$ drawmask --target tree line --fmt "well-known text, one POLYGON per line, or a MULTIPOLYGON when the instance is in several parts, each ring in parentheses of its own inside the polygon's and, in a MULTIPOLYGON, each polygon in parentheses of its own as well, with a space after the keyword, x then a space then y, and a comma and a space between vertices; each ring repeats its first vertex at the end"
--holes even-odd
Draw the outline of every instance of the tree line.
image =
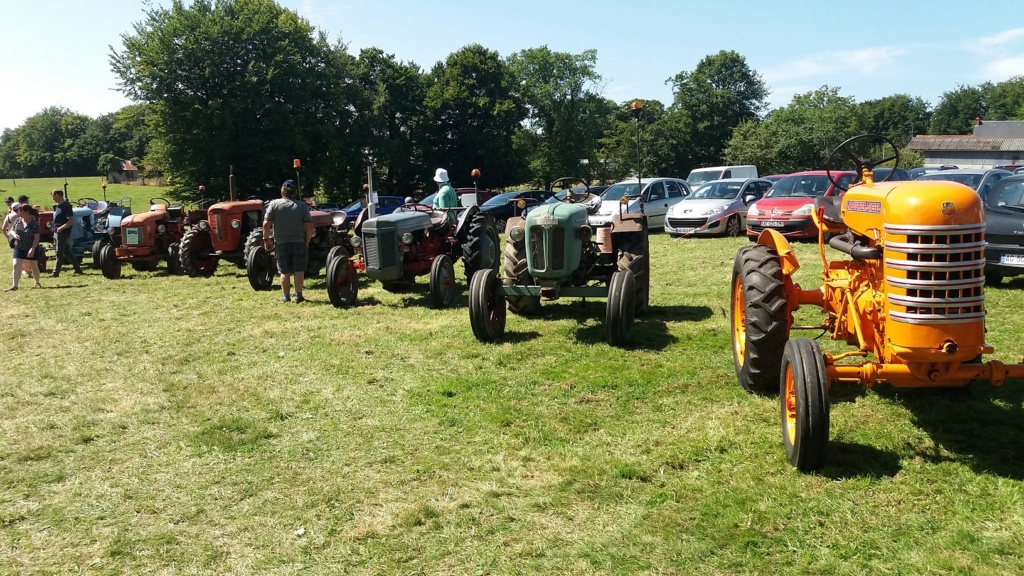
POLYGON ((104 175, 125 160, 162 169, 180 197, 189 198, 201 183, 211 197, 227 195, 229 167, 234 173, 242 195, 267 195, 292 173, 292 158, 301 159, 303 189, 344 201, 357 195, 371 166, 378 191, 406 196, 429 186, 434 167, 447 167, 456 185, 471 185, 470 170, 481 169, 480 186, 494 189, 526 184, 542 187, 561 176, 578 176, 591 181, 613 181, 635 174, 685 177, 694 166, 755 163, 763 174, 820 168, 830 148, 860 132, 882 133, 902 147, 916 134, 965 134, 975 118, 1024 120, 1024 75, 1000 83, 958 87, 943 94, 937 106, 903 93, 861 103, 830 86, 795 96, 787 106, 767 111, 768 90, 761 76, 735 51, 721 51, 667 80, 674 90, 672 103, 644 99, 640 117, 632 116, 629 101, 615 102, 601 96, 596 50, 573 54, 542 47, 523 50, 505 57, 476 43, 463 48, 426 70, 372 47, 350 55, 345 44, 331 41, 298 14, 269 0, 177 0, 168 7, 150 8, 109 57, 121 89, 135 104, 95 119, 58 107, 44 109, 17 128, 0 134, 0 178, 104 175))

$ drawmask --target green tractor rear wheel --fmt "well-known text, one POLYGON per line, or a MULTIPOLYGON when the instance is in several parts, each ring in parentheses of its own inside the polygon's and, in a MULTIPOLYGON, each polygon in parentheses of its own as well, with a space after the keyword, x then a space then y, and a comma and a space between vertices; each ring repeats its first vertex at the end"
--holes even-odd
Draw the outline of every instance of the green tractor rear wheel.
MULTIPOLYGON (((525 248, 525 240, 517 242, 508 237, 503 254, 503 276, 502 283, 509 286, 513 285, 528 286, 535 283, 529 271, 525 248)), ((525 296, 511 295, 506 297, 508 305, 508 310, 518 315, 529 315, 537 312, 540 307, 540 296, 525 296)))
POLYGON ((646 232, 630 233, 623 241, 618 261, 619 270, 629 270, 634 276, 636 294, 635 301, 636 306, 635 315, 642 316, 646 314, 649 302, 650 282, 649 241, 646 232))

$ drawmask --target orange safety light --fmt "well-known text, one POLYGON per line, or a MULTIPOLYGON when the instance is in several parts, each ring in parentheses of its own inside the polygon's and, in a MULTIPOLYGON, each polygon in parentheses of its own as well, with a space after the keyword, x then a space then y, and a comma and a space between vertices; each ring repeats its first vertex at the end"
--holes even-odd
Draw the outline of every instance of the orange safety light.
POLYGON ((295 169, 301 168, 301 163, 300 159, 297 158, 293 160, 293 168, 297 168, 295 169))

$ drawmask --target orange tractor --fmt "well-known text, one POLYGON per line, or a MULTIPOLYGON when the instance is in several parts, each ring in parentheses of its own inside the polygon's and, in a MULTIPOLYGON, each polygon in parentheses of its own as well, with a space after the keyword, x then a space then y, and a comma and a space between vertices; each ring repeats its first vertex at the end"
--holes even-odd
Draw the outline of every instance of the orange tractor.
POLYGON ((779 393, 783 442, 790 464, 803 471, 818 469, 824 464, 829 436, 829 390, 837 381, 871 386, 883 382, 897 388, 965 387, 973 380, 987 380, 998 387, 1008 378, 1024 378, 1024 364, 1007 365, 995 360, 983 362, 981 357, 994 351, 985 341, 984 273, 985 226, 983 204, 976 191, 957 183, 938 181, 873 182, 872 169, 884 163, 900 161, 892 142, 878 135, 862 135, 845 141, 832 152, 826 165, 831 177, 833 159, 847 157, 862 176, 842 197, 817 199, 812 217, 819 230, 819 251, 823 269, 821 287, 804 288, 792 280, 800 265, 786 238, 769 228, 760 234, 755 245, 739 250, 733 269, 731 317, 734 364, 740 384, 751 393, 779 393), (831 338, 856 346, 858 350, 835 354, 823 353, 815 339, 789 337, 795 329, 825 330, 831 338), (802 306, 822 307, 826 317, 819 326, 794 326, 793 312, 802 306), (856 147, 880 142, 892 148, 893 155, 874 161, 861 159, 856 147), (843 255, 831 260, 825 244, 843 255))
POLYGON ((137 271, 154 271, 161 260, 165 260, 170 274, 181 274, 182 270, 179 255, 179 245, 189 222, 203 220, 206 212, 201 208, 181 205, 173 206, 165 198, 152 198, 150 210, 132 214, 121 219, 119 230, 120 244, 109 243, 102 246, 99 253, 99 266, 104 277, 111 279, 120 279, 122 264, 128 263, 137 271))
MULTIPOLYGON (((197 218, 181 239, 179 254, 182 271, 191 277, 211 277, 218 267, 220 259, 234 263, 238 268, 245 268, 247 252, 254 246, 250 243, 251 232, 261 229, 264 211, 264 202, 258 199, 238 200, 234 185, 233 173, 229 178, 229 200, 210 204, 211 200, 200 205, 209 205, 208 211, 197 218)), ((205 187, 200 186, 200 193, 205 193, 205 187)))

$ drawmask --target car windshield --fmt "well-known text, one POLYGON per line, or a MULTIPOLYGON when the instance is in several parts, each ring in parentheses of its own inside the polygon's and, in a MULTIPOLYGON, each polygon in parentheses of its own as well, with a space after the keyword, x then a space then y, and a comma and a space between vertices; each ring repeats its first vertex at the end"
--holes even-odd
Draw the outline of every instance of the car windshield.
POLYGON ((831 184, 827 176, 823 175, 801 175, 799 176, 788 176, 776 182, 769 192, 766 197, 770 198, 791 197, 814 197, 823 196, 829 188, 831 184))
POLYGON ((355 210, 360 208, 361 206, 361 200, 357 200, 344 208, 345 211, 355 210))
POLYGON ((986 204, 990 207, 999 207, 1012 208, 1018 210, 1024 210, 1024 181, 1008 181, 1004 180, 998 184, 988 195, 986 199, 986 204))
POLYGON ((721 178, 723 171, 721 170, 710 170, 712 171, 691 172, 687 180, 691 187, 691 188, 695 188, 706 182, 707 182, 721 178))
POLYGON ((419 204, 424 205, 432 206, 432 204, 433 200, 437 193, 433 193, 429 195, 420 200, 419 204))
POLYGON ((920 177, 919 180, 940 180, 957 182, 977 190, 983 176, 979 174, 952 174, 940 171, 940 172, 925 175, 920 177))
POLYGON ((742 187, 742 182, 712 182, 704 185, 695 190, 691 195, 687 196, 684 200, 695 199, 735 199, 742 187))
POLYGON ((639 196, 638 188, 639 189, 637 182, 630 182, 628 183, 618 183, 608 188, 601 196, 602 200, 609 201, 618 201, 624 196, 639 196))
POLYGON ((488 208, 506 204, 510 200, 517 196, 518 192, 509 192, 505 193, 499 194, 491 198, 482 204, 480 208, 488 208))

